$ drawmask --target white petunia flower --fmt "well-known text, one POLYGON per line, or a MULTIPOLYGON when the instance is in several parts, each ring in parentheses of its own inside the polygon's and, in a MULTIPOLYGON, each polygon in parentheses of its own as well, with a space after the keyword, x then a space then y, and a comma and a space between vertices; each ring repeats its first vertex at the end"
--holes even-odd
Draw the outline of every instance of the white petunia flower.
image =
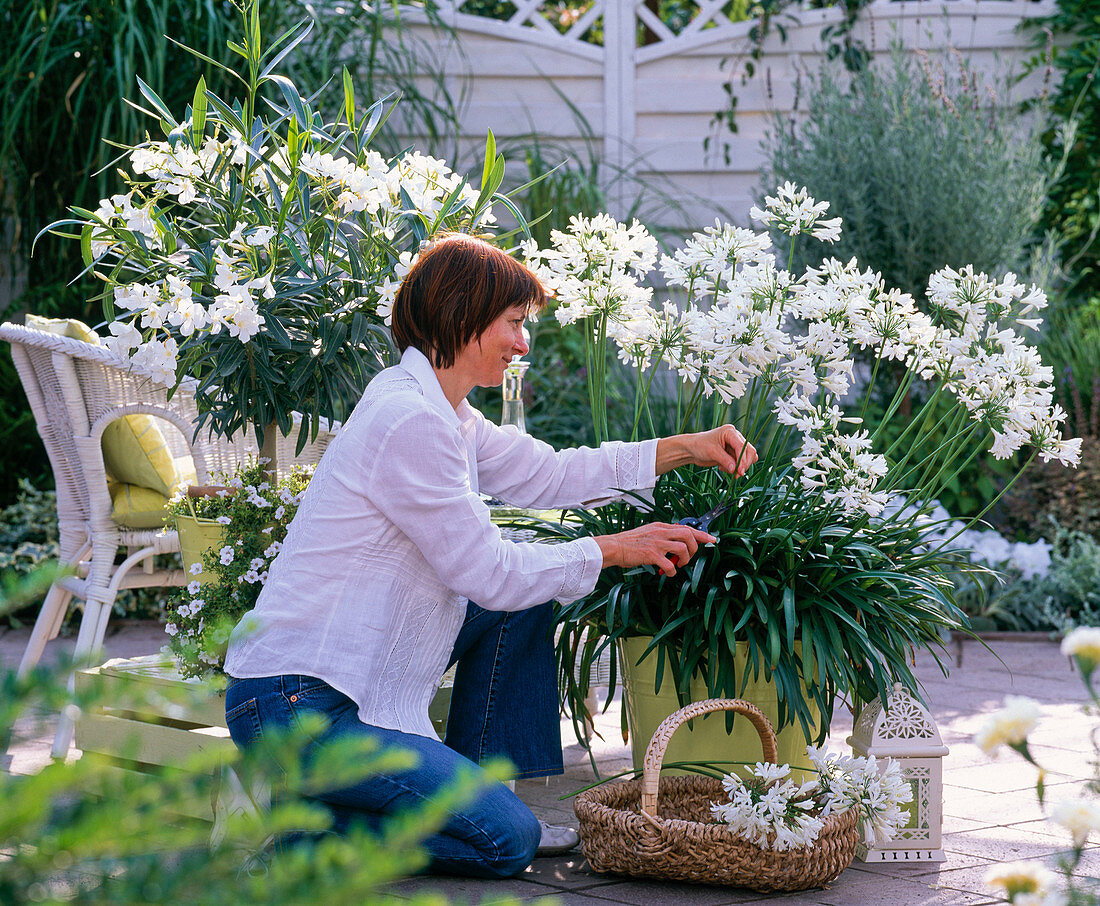
POLYGON ((1015 904, 1019 895, 1031 895, 1044 896, 1053 889, 1058 880, 1058 875, 1037 862, 1016 861, 993 866, 985 874, 984 881, 987 886, 1004 891, 1004 895, 1015 904))
POLYGON ((1079 799, 1057 803, 1051 810, 1051 820, 1067 829, 1073 838, 1074 847, 1079 849, 1086 844, 1090 835, 1100 831, 1100 802, 1079 799))
POLYGON ((1042 713, 1038 703, 1030 698, 1009 695, 1005 699, 1005 705, 1001 710, 989 716, 974 738, 976 744, 988 755, 995 756, 1002 745, 1017 747, 1026 745, 1027 736, 1037 725, 1042 713))
POLYGON ((1100 627, 1082 627, 1076 628, 1066 635, 1061 644, 1061 652, 1068 657, 1073 657, 1077 659, 1085 673, 1090 673, 1100 662, 1100 627))

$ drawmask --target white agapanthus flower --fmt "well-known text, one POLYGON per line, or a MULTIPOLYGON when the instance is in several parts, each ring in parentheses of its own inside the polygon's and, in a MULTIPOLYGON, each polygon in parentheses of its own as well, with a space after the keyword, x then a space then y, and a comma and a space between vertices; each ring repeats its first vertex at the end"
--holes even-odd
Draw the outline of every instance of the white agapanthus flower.
POLYGON ((988 717, 974 737, 975 743, 988 755, 995 757, 1002 745, 1017 747, 1026 744, 1028 734, 1036 727, 1042 715, 1039 704, 1029 697, 1006 695, 1003 708, 988 717))
POLYGON ((830 206, 828 202, 816 202, 805 187, 799 188, 789 181, 778 188, 776 196, 766 196, 764 210, 754 205, 750 210, 750 219, 775 228, 793 237, 805 232, 823 241, 835 241, 840 238, 842 222, 841 217, 825 220, 823 216, 830 206))
POLYGON ((652 289, 641 284, 639 280, 654 268, 657 256, 657 241, 636 221, 627 227, 604 213, 591 218, 572 216, 568 231, 551 231, 552 249, 539 250, 531 243, 524 244, 523 251, 527 265, 535 272, 543 284, 559 301, 554 314, 562 326, 592 317, 607 320, 609 333, 621 345, 628 345, 636 338, 643 342, 647 341, 652 318, 652 289), (643 334, 636 334, 637 326, 642 326, 643 334))
POLYGON ((809 745, 806 752, 819 774, 819 782, 825 802, 825 814, 856 808, 859 813, 865 843, 869 845, 882 844, 893 838, 901 827, 905 826, 911 815, 900 807, 912 801, 912 787, 904 778, 900 765, 890 758, 881 763, 873 756, 861 757, 829 753, 809 745))
POLYGON ((873 758, 830 755, 811 746, 807 750, 819 774, 819 779, 796 784, 791 777, 789 765, 758 763, 750 768, 746 780, 730 773, 721 781, 730 800, 711 804, 711 813, 718 820, 731 826, 740 837, 763 848, 781 851, 810 848, 814 845, 829 815, 858 808, 866 842, 884 842, 908 821, 909 815, 899 807, 912 799, 912 787, 902 778, 899 765, 889 759, 883 766, 873 758))

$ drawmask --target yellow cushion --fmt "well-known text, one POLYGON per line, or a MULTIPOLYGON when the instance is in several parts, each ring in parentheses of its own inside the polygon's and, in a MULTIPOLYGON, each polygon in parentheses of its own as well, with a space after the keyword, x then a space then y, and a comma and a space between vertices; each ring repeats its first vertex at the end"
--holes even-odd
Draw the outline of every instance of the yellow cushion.
POLYGON ((57 319, 28 314, 25 319, 25 325, 30 328, 57 335, 90 343, 96 345, 100 345, 100 338, 94 330, 84 323, 76 319, 57 319))
MULTIPOLYGON (((112 501, 112 520, 124 527, 136 529, 146 529, 159 528, 166 524, 168 497, 152 489, 110 480, 108 486, 112 501)), ((193 463, 190 457, 180 457, 175 460, 176 471, 180 477, 180 485, 184 486, 195 483, 196 478, 193 463)))
POLYGON ((151 489, 120 482, 109 482, 112 502, 112 520, 122 526, 135 529, 149 529, 162 527, 166 522, 168 497, 151 489))
MULTIPOLYGON (((111 478, 120 483, 153 490, 165 497, 169 496, 180 481, 164 436, 153 417, 142 414, 126 416, 109 424, 102 435, 102 447, 105 466, 111 478)), ((99 338, 95 331, 79 320, 47 318, 29 314, 26 318, 26 326, 46 332, 99 345, 99 338)))
POLYGON ((102 447, 104 463, 110 476, 120 482, 154 490, 165 496, 170 496, 179 480, 172 455, 164 436, 153 417, 146 415, 131 415, 116 420, 108 425, 102 434, 102 447))

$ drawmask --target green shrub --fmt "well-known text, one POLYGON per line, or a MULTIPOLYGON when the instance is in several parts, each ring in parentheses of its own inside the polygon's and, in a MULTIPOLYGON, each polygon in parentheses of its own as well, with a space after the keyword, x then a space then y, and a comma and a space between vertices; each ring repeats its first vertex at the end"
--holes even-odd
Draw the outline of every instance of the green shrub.
MULTIPOLYGON (((12 580, 38 573, 45 567, 56 563, 59 553, 56 493, 52 490, 40 490, 27 479, 18 479, 19 492, 15 502, 0 511, 0 574, 12 580)), ((145 589, 124 589, 119 592, 112 607, 112 615, 143 619, 160 618, 163 614, 163 605, 168 593, 163 589, 149 588, 145 589)), ((36 600, 18 609, 10 608, 0 616, 0 621, 15 625, 34 619, 42 600, 40 595, 36 600)), ((66 616, 66 628, 79 619, 80 611, 71 607, 66 616)))
MULTIPOLYGON (((937 62, 896 49, 887 62, 848 76, 826 67, 809 79, 808 93, 795 115, 777 115, 765 143, 764 187, 791 181, 832 202, 829 215, 844 218, 844 231, 832 254, 843 262, 852 257, 882 274, 885 282, 922 299, 928 275, 945 266, 958 267, 968 263, 984 273, 1027 272, 1045 196, 1046 180, 1037 126, 1029 126, 1005 101, 1003 85, 986 84, 960 59, 937 62)), ((796 252, 796 270, 806 264, 796 252)), ((777 246, 789 247, 777 233, 777 246)))
POLYGON ((1051 567, 1044 576, 1010 583, 997 596, 996 613, 1007 628, 1066 632, 1077 626, 1100 626, 1100 544, 1092 535, 1058 527, 1054 533, 1051 567))
MULTIPOLYGON (((56 562, 59 552, 56 495, 53 490, 40 491, 26 479, 18 479, 19 492, 16 501, 0 511, 0 572, 14 579, 29 576, 47 564, 56 562)), ((7 619, 19 623, 21 617, 34 617, 30 607, 7 614, 7 619)))
POLYGON ((1069 296, 1076 301, 1100 297, 1100 163, 1100 23, 1095 0, 1056 0, 1054 12, 1049 16, 1026 20, 1026 27, 1035 37, 1039 51, 1029 65, 1031 69, 1054 69, 1054 89, 1048 101, 1050 121, 1041 138, 1051 160, 1062 162, 1062 172, 1050 190, 1043 213, 1043 226, 1053 233, 1059 246, 1069 296))
MULTIPOLYGON (((354 824, 345 835, 331 834, 332 816, 312 796, 326 789, 347 786, 376 771, 401 771, 415 756, 400 750, 380 750, 368 740, 339 739, 318 755, 302 760, 303 751, 322 724, 309 720, 283 735, 266 734, 263 745, 227 758, 198 756, 150 774, 119 770, 106 759, 87 756, 73 762, 53 762, 34 775, 0 774, 0 903, 11 906, 43 902, 119 906, 166 904, 285 906, 304 903, 440 906, 448 901, 439 892, 388 893, 386 885, 422 870, 428 862, 420 843, 444 824, 451 811, 478 793, 480 781, 475 776, 462 776, 420 810, 386 821, 377 831, 354 824), (273 806, 230 812, 216 840, 208 823, 183 816, 206 813, 217 791, 237 786, 244 791, 276 790, 273 806), (276 854, 270 846, 274 834, 308 832, 309 840, 276 854)), ((35 728, 43 713, 71 706, 63 674, 36 672, 22 682, 0 673, 0 745, 10 744, 15 726, 35 728)), ((204 685, 182 684, 174 692, 158 693, 160 708, 170 702, 183 707, 211 694, 204 685)), ((108 704, 95 689, 78 696, 75 706, 89 710, 108 704)), ((125 692, 128 701, 141 702, 141 691, 134 687, 125 692)), ((499 765, 489 767, 492 776, 505 776, 499 765)), ((119 754, 126 754, 126 740, 119 738, 119 754)))

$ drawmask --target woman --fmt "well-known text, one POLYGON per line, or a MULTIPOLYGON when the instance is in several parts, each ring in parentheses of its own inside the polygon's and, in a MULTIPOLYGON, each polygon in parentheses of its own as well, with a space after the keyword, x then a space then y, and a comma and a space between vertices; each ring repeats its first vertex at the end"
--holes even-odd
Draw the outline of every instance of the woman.
MULTIPOLYGON (((626 532, 560 544, 514 543, 501 539, 480 492, 522 507, 590 506, 616 499, 617 493, 652 487, 658 474, 689 462, 742 475, 756 454, 731 425, 706 433, 562 451, 488 421, 464 399, 475 386, 499 386, 512 356, 528 352, 522 329, 525 318, 543 307, 546 296, 536 276, 502 252, 477 239, 455 235, 437 242, 422 253, 396 295, 392 316, 393 339, 404 352, 400 364, 377 375, 319 464, 254 610, 243 618, 232 638, 228 658, 227 722, 235 743, 246 747, 266 731, 293 723, 305 713, 321 713, 330 725, 318 742, 353 734, 416 752, 419 764, 406 772, 378 776, 319 797, 335 812, 337 826, 415 808, 455 776, 492 756, 507 756, 523 778, 562 772, 550 599, 568 603, 592 591, 601 568, 653 565, 671 575, 713 537, 689 527, 654 523, 626 532), (426 711, 444 671, 458 661, 445 745, 435 737, 426 711)), ((529 865, 543 834, 538 821, 506 785, 494 783, 424 843, 435 869, 490 878, 515 874, 529 865)))

